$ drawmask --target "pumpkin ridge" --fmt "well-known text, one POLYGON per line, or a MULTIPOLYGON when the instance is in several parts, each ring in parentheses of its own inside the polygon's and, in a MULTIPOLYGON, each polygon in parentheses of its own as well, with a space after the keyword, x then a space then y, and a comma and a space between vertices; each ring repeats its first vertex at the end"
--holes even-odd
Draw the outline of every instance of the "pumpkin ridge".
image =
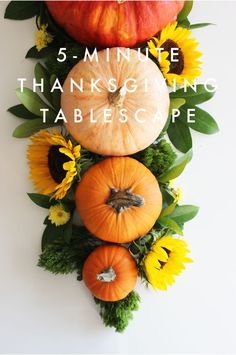
MULTIPOLYGON (((71 135, 83 146, 90 151, 103 155, 114 156, 123 156, 130 155, 145 148, 153 142, 158 136, 168 117, 169 96, 166 84, 160 71, 156 65, 149 59, 145 62, 140 62, 136 50, 130 50, 130 57, 132 61, 128 62, 122 57, 120 62, 113 63, 106 60, 106 50, 98 52, 98 63, 93 61, 88 63, 81 61, 77 63, 68 75, 63 86, 64 89, 61 98, 61 104, 62 110, 67 120, 66 126, 71 135), (117 87, 120 88, 124 83, 128 75, 132 75, 134 80, 141 82, 144 76, 145 71, 149 84, 149 94, 145 93, 145 85, 139 85, 135 91, 130 94, 127 90, 122 107, 125 111, 120 114, 120 109, 109 104, 109 93, 110 85, 108 86, 110 79, 115 79, 117 87), (83 92, 78 92, 75 89, 73 97, 68 94, 72 77, 75 82, 83 78, 86 82, 83 92), (95 79, 100 79, 99 86, 101 93, 94 93, 91 98, 91 84, 87 81, 92 78, 95 79), (75 122, 74 118, 75 108, 80 109, 82 113, 83 119, 79 124, 75 122), (111 109, 111 115, 107 123, 105 120, 105 109, 111 109), (143 123, 138 121, 136 114, 147 121, 143 123), (160 112, 159 116, 164 118, 162 123, 160 119, 155 119, 158 111, 160 112), (91 122, 92 114, 97 119, 96 122, 91 122), (124 122, 124 114, 127 118, 127 122, 124 122), (142 107, 143 111, 136 112, 142 107)), ((110 58, 114 58, 117 54, 118 48, 109 49, 110 58)))
MULTIPOLYGON (((108 158, 96 164, 85 173, 77 187, 76 196, 76 205, 81 219, 88 230, 93 234, 99 238, 106 241, 116 243, 128 243, 136 239, 150 230, 155 223, 161 211, 162 201, 160 190, 158 182, 149 170, 142 164, 133 158, 127 157, 115 157, 108 158), (141 196, 145 202, 143 206, 133 206, 133 200, 130 207, 130 200, 128 199, 129 208, 125 209, 124 213, 117 213, 112 207, 107 205, 106 202, 109 197, 110 186, 119 190, 124 190, 131 188, 132 193, 141 196), (90 176, 94 176, 100 179, 104 182, 104 186, 98 191, 94 192, 91 188, 91 183, 90 176)), ((121 199, 122 208, 128 206, 125 199, 125 206, 123 206, 123 199, 121 199)))

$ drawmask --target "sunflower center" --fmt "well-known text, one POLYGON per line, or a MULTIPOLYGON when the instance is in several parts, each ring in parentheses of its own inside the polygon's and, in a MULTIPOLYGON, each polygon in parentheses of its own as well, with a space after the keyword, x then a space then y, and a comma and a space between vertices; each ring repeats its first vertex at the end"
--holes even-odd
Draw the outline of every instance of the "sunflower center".
POLYGON ((175 42, 169 39, 167 41, 162 44, 162 48, 169 53, 167 59, 170 63, 170 68, 169 73, 180 75, 182 72, 184 68, 184 58, 183 54, 181 50, 175 42), (178 60, 177 57, 176 59, 177 55, 175 56, 176 60, 174 61, 172 60, 171 62, 171 52, 172 48, 178 48, 178 60))
POLYGON ((66 171, 63 168, 63 164, 71 160, 70 159, 70 158, 65 155, 58 150, 63 147, 59 145, 52 145, 49 150, 48 155, 48 167, 51 175, 54 181, 58 184, 62 182, 66 175, 66 171))

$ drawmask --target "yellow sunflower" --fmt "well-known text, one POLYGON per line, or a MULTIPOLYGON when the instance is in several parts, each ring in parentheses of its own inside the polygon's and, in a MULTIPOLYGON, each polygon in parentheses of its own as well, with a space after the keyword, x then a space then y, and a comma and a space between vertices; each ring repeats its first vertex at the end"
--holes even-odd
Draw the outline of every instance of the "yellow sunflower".
POLYGON ((35 186, 36 190, 43 194, 52 194, 52 198, 61 199, 64 197, 71 186, 74 179, 77 174, 76 164, 78 159, 80 158, 80 145, 73 146, 72 142, 69 139, 67 142, 60 132, 54 129, 52 132, 42 130, 31 138, 32 144, 29 145, 27 154, 30 170, 30 177, 35 186))
POLYGON ((165 290, 175 282, 175 276, 179 275, 185 268, 185 263, 189 263, 193 261, 186 256, 189 252, 187 244, 182 240, 174 238, 171 236, 165 236, 157 241, 153 246, 151 251, 147 255, 144 260, 144 270, 148 280, 154 289, 165 290))
POLYGON ((186 80, 191 85, 197 77, 201 75, 201 66, 202 62, 198 60, 203 54, 197 50, 198 44, 195 38, 190 38, 191 32, 188 28, 177 27, 177 21, 173 24, 168 24, 160 33, 158 38, 154 38, 148 42, 149 50, 152 55, 157 59, 161 70, 169 85, 173 87, 175 84, 184 85, 186 80), (178 50, 173 52, 173 57, 171 61, 171 52, 172 48, 177 48, 178 50), (163 48, 163 50, 158 50, 158 48, 163 48))
POLYGON ((62 205, 60 204, 55 204, 57 205, 52 205, 49 210, 49 213, 48 218, 51 222, 51 223, 56 225, 57 226, 63 225, 67 223, 70 219, 70 212, 66 211, 62 205))

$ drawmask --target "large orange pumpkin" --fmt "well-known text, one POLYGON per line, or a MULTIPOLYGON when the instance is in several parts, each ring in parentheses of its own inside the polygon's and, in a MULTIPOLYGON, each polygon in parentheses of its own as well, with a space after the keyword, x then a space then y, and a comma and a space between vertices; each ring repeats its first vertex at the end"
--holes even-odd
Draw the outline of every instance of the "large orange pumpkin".
POLYGON ((170 22, 174 22, 183 6, 184 1, 167 0, 157 1, 132 1, 119 0, 115 1, 46 1, 49 10, 57 23, 73 38, 77 41, 86 45, 98 46, 102 48, 120 46, 131 47, 144 42, 158 32, 170 22))
MULTIPOLYGON (((146 62, 140 61, 139 55, 136 50, 113 48, 109 50, 110 58, 108 63, 106 50, 98 52, 98 61, 80 61, 70 72, 64 84, 61 99, 61 106, 67 121, 66 127, 73 137, 83 146, 93 152, 104 155, 121 156, 134 154, 150 145, 158 136, 162 130, 168 117, 169 107, 169 96, 167 87, 163 77, 157 65, 148 58, 146 62), (79 117, 79 122, 75 122, 75 109, 82 110, 82 121, 79 117), (129 57, 130 61, 121 56, 118 62, 118 56, 121 49, 129 57), (83 83, 79 90, 71 87, 72 80, 78 84, 83 83), (93 88, 91 82, 99 80, 97 87, 100 92, 93 88), (110 79, 114 79, 115 86, 112 91, 110 79), (105 118, 105 110, 109 110, 110 117, 105 118), (126 114, 127 119, 122 117, 121 110, 126 114), (91 118, 91 108, 94 112, 91 118)), ((141 58, 145 58, 141 52, 141 58)))
POLYGON ((112 302, 120 300, 126 297, 134 288, 136 284, 138 272, 136 263, 128 251, 125 247, 110 245, 106 245, 97 248, 89 255, 85 262, 83 269, 83 279, 86 285, 94 296, 99 299, 106 301, 112 301, 112 302))
POLYGON ((151 172, 142 164, 133 158, 125 157, 109 158, 94 165, 85 173, 76 190, 76 206, 83 223, 94 235, 103 240, 116 243, 128 243, 145 234, 152 228, 158 217, 161 211, 162 205, 162 197, 157 180, 151 172))

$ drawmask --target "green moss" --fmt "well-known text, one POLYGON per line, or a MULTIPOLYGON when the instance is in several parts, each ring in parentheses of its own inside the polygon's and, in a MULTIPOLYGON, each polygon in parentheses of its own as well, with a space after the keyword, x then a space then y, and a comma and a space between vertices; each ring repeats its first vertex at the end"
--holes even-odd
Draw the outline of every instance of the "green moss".
POLYGON ((98 299, 94 297, 95 301, 100 307, 100 314, 103 321, 106 326, 115 328, 117 332, 123 332, 128 325, 129 321, 133 319, 133 315, 132 312, 138 310, 140 301, 140 297, 137 292, 133 291, 126 297, 122 300, 115 302, 106 302, 98 299))
POLYGON ((67 274, 73 272, 76 268, 76 256, 74 252, 71 247, 65 244, 64 245, 60 243, 53 243, 55 244, 50 244, 46 246, 46 247, 42 253, 39 258, 38 265, 39 266, 55 274, 67 274))
POLYGON ((52 243, 47 244, 44 249, 42 253, 39 257, 38 266, 43 268, 55 274, 67 274, 76 271, 78 275, 78 280, 82 280, 82 273, 83 265, 85 261, 88 256, 96 247, 105 244, 93 236, 82 226, 76 226, 72 225, 72 237, 70 242, 65 242, 64 238, 58 238, 52 243))
POLYGON ((153 174, 157 177, 164 173, 174 162, 176 158, 176 154, 169 143, 167 143, 165 139, 161 139, 158 143, 155 143, 137 155, 139 156, 135 157, 140 161, 147 167, 151 170, 153 174))

